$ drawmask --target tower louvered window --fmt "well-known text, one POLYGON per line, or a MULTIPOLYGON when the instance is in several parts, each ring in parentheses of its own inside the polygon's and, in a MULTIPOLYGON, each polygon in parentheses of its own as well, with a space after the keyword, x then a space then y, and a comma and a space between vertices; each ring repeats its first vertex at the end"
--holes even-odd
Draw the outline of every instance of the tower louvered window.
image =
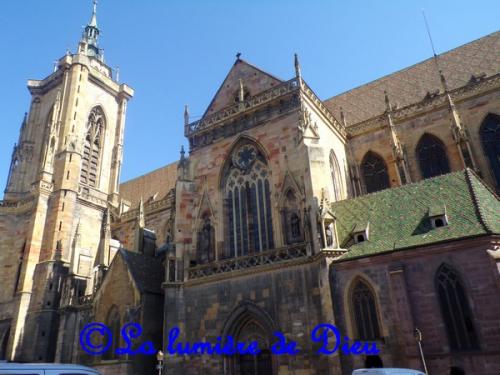
POLYGON ((361 340, 372 340, 380 338, 380 331, 378 322, 377 309, 374 295, 368 285, 363 281, 359 280, 354 286, 352 293, 352 310, 353 310, 355 326, 357 338, 361 340))
POLYGON ((436 277, 436 284, 437 292, 442 313, 448 336, 451 349, 456 351, 471 350, 478 349, 478 341, 474 326, 471 312, 466 294, 465 289, 459 276, 452 268, 444 263, 438 270, 436 277))
POLYGON ((367 193, 370 193, 385 189, 390 187, 389 177, 388 174, 387 167, 383 159, 378 155, 370 151, 365 156, 362 163, 361 168, 365 185, 367 193))
POLYGON ((82 183, 93 187, 97 186, 98 182, 100 161, 103 135, 105 127, 105 120, 103 110, 99 107, 94 107, 90 113, 88 119, 86 133, 83 150, 81 171, 80 180, 82 183))
POLYGON ((437 137, 429 134, 424 134, 418 143, 416 150, 422 176, 424 179, 448 173, 450 172, 449 164, 444 145, 437 137))
POLYGON ((269 172, 265 158, 255 146, 249 143, 244 143, 234 151, 230 157, 229 166, 226 170, 224 183, 226 220, 225 219, 226 235, 226 257, 232 257, 241 256, 274 248, 272 218, 270 196, 269 172))

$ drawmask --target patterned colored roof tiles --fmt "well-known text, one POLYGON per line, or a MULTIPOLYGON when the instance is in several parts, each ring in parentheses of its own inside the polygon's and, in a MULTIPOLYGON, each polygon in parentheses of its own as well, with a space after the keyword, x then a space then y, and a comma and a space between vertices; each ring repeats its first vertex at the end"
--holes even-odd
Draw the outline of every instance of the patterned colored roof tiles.
POLYGON ((463 238, 492 234, 500 234, 500 202, 497 196, 470 170, 448 174, 396 188, 390 189, 348 200, 333 203, 331 208, 337 218, 337 229, 339 237, 340 247, 347 248, 348 252, 340 259, 348 259, 368 256, 380 253, 463 238), (435 208, 438 203, 445 210, 449 225, 437 228, 433 227, 429 216, 430 208, 435 208), (356 244, 352 240, 352 232, 359 222, 369 222, 369 240, 356 244))
MULTIPOLYGON (((422 101, 428 93, 439 92, 441 86, 434 60, 431 58, 424 61, 333 97, 324 101, 325 105, 336 117, 340 118, 340 107, 344 111, 348 126, 353 125, 377 116, 385 112, 384 90, 386 90, 397 106, 402 107, 422 101)), ((448 88, 452 90, 465 86, 471 80, 472 76, 482 76, 488 77, 498 74, 500 70, 500 30, 484 37, 439 55, 439 63, 447 82, 448 88)))

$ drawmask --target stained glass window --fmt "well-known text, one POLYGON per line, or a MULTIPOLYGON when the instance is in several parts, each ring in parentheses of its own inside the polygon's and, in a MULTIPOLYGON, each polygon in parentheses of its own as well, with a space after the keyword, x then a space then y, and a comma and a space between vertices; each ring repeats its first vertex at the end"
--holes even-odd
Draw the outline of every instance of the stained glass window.
POLYGON ((374 295, 368 285, 363 281, 359 279, 354 286, 352 293, 352 308, 354 315, 354 319, 357 337, 357 339, 364 340, 374 340, 380 338, 380 331, 378 321, 376 304, 374 295))
POLYGON ((334 196, 335 201, 339 201, 339 200, 343 199, 343 197, 341 179, 342 178, 339 165, 338 160, 333 150, 330 153, 330 170, 332 179, 334 196))
POLYGON ((361 168, 366 189, 367 193, 370 193, 385 189, 390 187, 389 177, 388 174, 387 167, 384 161, 380 156, 375 153, 370 151, 365 156, 362 163, 361 168))
POLYGON ((269 172, 266 160, 260 151, 253 144, 245 143, 235 149, 231 156, 230 164, 225 173, 225 179, 224 186, 226 198, 227 227, 226 232, 227 247, 226 256, 232 257, 245 255, 269 249, 274 248, 272 217, 272 210, 270 196, 269 172))
POLYGON ((444 145, 437 137, 429 134, 424 134, 421 138, 417 145, 416 152, 422 176, 424 179, 448 173, 450 172, 449 164, 444 145))
POLYGON ((437 292, 442 313, 448 336, 451 349, 457 351, 478 349, 478 342, 474 326, 471 312, 466 294, 465 289, 459 276, 452 268, 445 264, 441 265, 436 274, 436 284, 437 292))
POLYGON ((480 130, 480 136, 483 149, 488 160, 495 180, 496 180, 497 189, 500 189, 500 116, 492 114, 489 114, 482 123, 480 130))

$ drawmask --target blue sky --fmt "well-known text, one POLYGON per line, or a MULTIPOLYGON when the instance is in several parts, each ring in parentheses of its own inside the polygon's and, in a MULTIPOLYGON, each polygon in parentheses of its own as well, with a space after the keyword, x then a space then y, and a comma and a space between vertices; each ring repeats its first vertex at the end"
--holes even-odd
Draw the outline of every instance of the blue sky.
MULTIPOLYGON (((180 144, 186 144, 183 134, 183 106, 188 103, 193 119, 202 114, 233 63, 237 52, 242 52, 242 58, 283 79, 291 78, 294 74, 293 53, 299 53, 304 78, 320 97, 325 99, 428 58, 431 52, 421 13, 423 7, 426 11, 436 49, 440 53, 495 31, 499 29, 500 2, 496 0, 454 1, 404 1, 232 0, 101 0, 98 5, 98 22, 102 32, 100 45, 105 51, 106 62, 113 67, 120 66, 120 80, 131 86, 137 91, 128 108, 125 138, 125 152, 122 182, 178 159, 180 144)), ((17 140, 23 113, 28 110, 30 99, 26 86, 26 79, 42 79, 51 73, 54 61, 63 55, 68 47, 74 52, 83 27, 90 18, 91 0, 18 0, 1 2, 0 15, 2 34, 0 109, 1 116, 0 159, 0 189, 4 190, 13 145, 17 140)))

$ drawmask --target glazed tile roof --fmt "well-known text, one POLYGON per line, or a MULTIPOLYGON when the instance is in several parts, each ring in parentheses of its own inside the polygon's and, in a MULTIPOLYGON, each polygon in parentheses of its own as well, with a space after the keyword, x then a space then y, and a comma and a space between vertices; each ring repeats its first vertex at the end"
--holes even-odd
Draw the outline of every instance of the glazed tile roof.
MULTIPOLYGON (((339 119, 341 107, 346 115, 347 126, 353 125, 381 114, 385 111, 384 90, 388 92, 392 102, 402 107, 422 101, 428 92, 432 93, 440 90, 440 82, 434 60, 431 58, 424 61, 351 90, 324 101, 325 106, 339 119)), ((500 73, 500 30, 484 37, 439 55, 439 64, 446 78, 449 89, 452 90, 466 85, 474 74, 477 78, 483 74, 487 77, 500 73)))
POLYGON ((161 286, 164 280, 164 268, 163 263, 160 259, 124 249, 120 249, 119 252, 128 268, 138 289, 143 293, 163 294, 161 286))
POLYGON ((420 182, 378 192, 352 199, 333 203, 331 209, 337 219, 337 229, 339 237, 340 247, 349 249, 339 260, 364 257, 380 253, 464 238, 492 234, 500 234, 500 200, 470 169, 425 180, 420 182), (433 229, 429 218, 439 205, 441 211, 446 213, 449 225, 433 229), (369 226, 368 241, 355 244, 352 238, 353 229, 362 224, 369 226))

